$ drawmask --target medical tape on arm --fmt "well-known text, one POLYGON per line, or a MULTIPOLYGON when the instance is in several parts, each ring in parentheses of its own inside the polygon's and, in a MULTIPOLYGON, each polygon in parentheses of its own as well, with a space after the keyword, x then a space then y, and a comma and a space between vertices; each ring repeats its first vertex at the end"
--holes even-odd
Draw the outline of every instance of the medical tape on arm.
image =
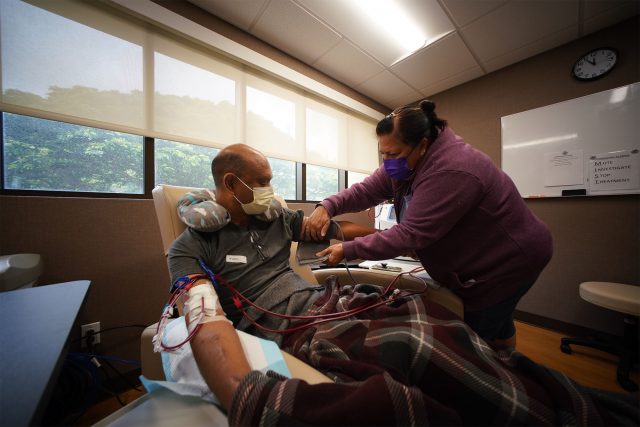
POLYGON ((184 305, 184 311, 188 321, 188 328, 190 332, 196 325, 201 324, 218 321, 224 321, 232 323, 225 315, 220 304, 218 296, 211 282, 207 281, 190 288, 187 293, 187 299, 184 305))

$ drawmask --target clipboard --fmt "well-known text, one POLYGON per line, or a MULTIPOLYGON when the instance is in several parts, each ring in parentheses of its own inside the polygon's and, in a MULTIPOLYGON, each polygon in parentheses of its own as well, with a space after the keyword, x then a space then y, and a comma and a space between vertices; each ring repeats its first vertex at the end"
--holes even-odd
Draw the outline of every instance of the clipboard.
POLYGON ((296 253, 296 259, 299 265, 304 265, 321 263, 327 260, 329 256, 327 255, 319 257, 315 254, 325 249, 330 246, 330 240, 325 240, 321 241, 302 241, 298 242, 296 253))

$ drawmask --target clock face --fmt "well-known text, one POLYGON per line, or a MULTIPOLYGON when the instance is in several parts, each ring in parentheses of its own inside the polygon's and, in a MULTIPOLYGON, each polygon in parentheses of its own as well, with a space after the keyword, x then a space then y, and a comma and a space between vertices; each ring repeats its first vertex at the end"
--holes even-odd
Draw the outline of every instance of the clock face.
POLYGON ((575 78, 581 80, 591 80, 601 77, 610 71, 616 63, 617 59, 617 53, 614 49, 608 48, 599 48, 601 49, 596 49, 586 54, 577 61, 574 66, 572 71, 575 78))

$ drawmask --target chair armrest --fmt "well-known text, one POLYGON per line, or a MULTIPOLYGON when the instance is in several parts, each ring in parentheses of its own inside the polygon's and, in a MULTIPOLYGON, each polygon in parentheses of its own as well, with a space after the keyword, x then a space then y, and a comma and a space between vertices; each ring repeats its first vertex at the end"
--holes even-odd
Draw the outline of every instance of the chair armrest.
MULTIPOLYGON (((464 319, 464 307, 461 299, 449 290, 443 287, 437 287, 431 285, 426 292, 429 299, 445 307, 460 317, 464 319)), ((356 268, 350 268, 351 275, 357 283, 367 283, 385 287, 394 280, 398 273, 385 271, 356 268)), ((328 268, 313 271, 318 283, 324 283, 327 276, 336 275, 340 284, 349 284, 354 283, 345 268, 328 268)), ((394 285, 400 289, 413 290, 420 290, 424 288, 424 282, 420 279, 412 277, 408 275, 402 275, 394 285)), ((431 279, 427 279, 427 282, 435 285, 435 282, 431 279)))
POLYGON ((153 337, 156 333, 157 323, 149 326, 143 330, 141 337, 141 346, 140 350, 141 356, 141 374, 147 378, 153 380, 165 380, 164 370, 163 370, 161 357, 159 353, 155 353, 153 349, 153 337))

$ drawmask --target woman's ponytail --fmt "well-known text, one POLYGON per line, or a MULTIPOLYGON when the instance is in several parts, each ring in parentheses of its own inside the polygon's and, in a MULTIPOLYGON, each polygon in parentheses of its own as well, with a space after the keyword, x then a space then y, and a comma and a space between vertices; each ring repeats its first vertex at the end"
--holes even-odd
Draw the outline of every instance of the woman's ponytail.
POLYGON ((423 100, 419 102, 419 107, 422 111, 426 117, 429 123, 427 132, 425 132, 425 136, 431 141, 435 140, 439 134, 442 129, 446 126, 447 122, 437 117, 435 112, 436 106, 435 102, 428 100, 423 100))

